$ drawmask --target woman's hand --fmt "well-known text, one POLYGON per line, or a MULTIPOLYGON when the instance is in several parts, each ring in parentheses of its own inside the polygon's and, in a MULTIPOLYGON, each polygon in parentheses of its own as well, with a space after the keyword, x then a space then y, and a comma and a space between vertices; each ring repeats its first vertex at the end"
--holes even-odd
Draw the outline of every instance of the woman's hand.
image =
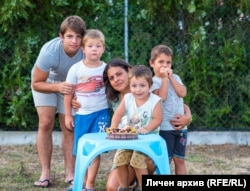
POLYGON ((175 129, 178 130, 182 130, 185 126, 189 125, 192 119, 191 115, 184 115, 176 114, 178 115, 174 115, 176 116, 170 120, 170 122, 175 129))

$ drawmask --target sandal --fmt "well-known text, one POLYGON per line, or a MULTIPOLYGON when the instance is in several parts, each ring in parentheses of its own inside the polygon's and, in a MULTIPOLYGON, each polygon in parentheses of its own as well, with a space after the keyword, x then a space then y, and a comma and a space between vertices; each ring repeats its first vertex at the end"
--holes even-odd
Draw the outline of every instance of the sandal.
POLYGON ((73 185, 74 181, 74 179, 69 180, 66 181, 64 182, 70 185, 73 185))
POLYGON ((138 187, 137 188, 136 186, 135 191, 143 191, 138 187))
POLYGON ((134 190, 137 186, 138 184, 137 180, 135 180, 129 187, 130 190, 134 190))
POLYGON ((37 187, 45 188, 50 187, 51 183, 49 179, 45 179, 43 180, 39 180, 34 182, 34 186, 37 187))
MULTIPOLYGON (((67 187, 67 191, 73 191, 73 186, 68 188, 67 187)), ((86 191, 87 190, 83 188, 82 191, 86 191)))
POLYGON ((69 187, 69 189, 68 187, 66 191, 73 191, 73 187, 69 187))
POLYGON ((119 186, 117 190, 118 191, 130 191, 130 189, 128 188, 123 188, 119 186))
POLYGON ((67 191, 73 191, 73 186, 74 180, 72 179, 70 180, 65 180, 65 183, 69 184, 69 188, 68 186, 67 191))

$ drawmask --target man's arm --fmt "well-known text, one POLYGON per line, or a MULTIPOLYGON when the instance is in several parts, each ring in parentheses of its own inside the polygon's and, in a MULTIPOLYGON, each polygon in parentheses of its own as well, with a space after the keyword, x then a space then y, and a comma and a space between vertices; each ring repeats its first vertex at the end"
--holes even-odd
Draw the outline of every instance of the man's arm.
POLYGON ((59 92, 63 94, 68 94, 72 92, 73 88, 74 87, 70 84, 65 82, 57 83, 50 83, 46 82, 47 79, 49 75, 49 72, 45 72, 40 69, 36 66, 35 65, 34 70, 32 76, 32 86, 34 90, 45 93, 55 92, 59 92))

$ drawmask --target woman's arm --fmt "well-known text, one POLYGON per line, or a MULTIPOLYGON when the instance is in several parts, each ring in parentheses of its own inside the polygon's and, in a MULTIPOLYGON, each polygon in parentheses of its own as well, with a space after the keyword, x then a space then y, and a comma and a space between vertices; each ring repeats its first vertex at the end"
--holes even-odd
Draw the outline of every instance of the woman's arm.
POLYGON ((118 128, 118 127, 120 123, 122 118, 126 112, 125 102, 124 99, 123 99, 114 113, 112 117, 111 124, 111 128, 118 128))
POLYGON ((175 115, 175 117, 174 118, 170 120, 170 122, 175 128, 175 129, 179 130, 183 129, 183 128, 191 123, 192 119, 191 111, 189 107, 185 104, 184 105, 184 115, 179 114, 175 115))

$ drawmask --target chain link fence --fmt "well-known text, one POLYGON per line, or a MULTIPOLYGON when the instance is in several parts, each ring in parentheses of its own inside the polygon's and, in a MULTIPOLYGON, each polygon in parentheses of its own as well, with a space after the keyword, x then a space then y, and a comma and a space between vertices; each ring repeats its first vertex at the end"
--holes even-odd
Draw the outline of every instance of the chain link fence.
MULTIPOLYGON (((193 121, 189 128, 196 130, 250 130, 250 74, 249 70, 250 64, 250 10, 245 10, 242 13, 238 7, 229 7, 223 4, 217 4, 195 13, 191 13, 181 7, 171 12, 163 13, 160 9, 150 17, 146 16, 145 9, 139 6, 128 5, 127 18, 124 14, 124 4, 114 4, 106 8, 82 14, 82 10, 78 10, 77 14, 83 17, 87 24, 87 28, 98 28, 106 35, 106 51, 102 59, 107 62, 111 59, 117 57, 127 59, 129 63, 133 65, 138 64, 148 65, 148 61, 151 49, 158 44, 168 44, 173 50, 174 54, 173 61, 174 72, 180 76, 187 87, 188 93, 187 97, 184 99, 186 104, 190 106, 193 117, 193 121), (127 21, 128 30, 126 34, 126 26, 124 21, 127 21)), ((14 70, 15 46, 20 45, 16 40, 16 34, 7 32, 5 37, 0 37, 0 51, 2 56, 0 57, 1 69, 4 72, 4 65, 11 64, 14 70), (8 45, 8 47, 3 47, 3 44, 8 45)), ((40 34, 41 38, 37 43, 31 44, 33 48, 29 60, 22 60, 22 62, 30 62, 26 71, 30 71, 42 45, 53 36, 48 35, 46 40, 44 33, 49 34, 43 30, 40 34)), ((1 104, 8 110, 9 95, 14 95, 7 92, 3 96, 1 104)), ((28 108, 34 107, 30 93, 27 103, 28 108)), ((3 73, 0 80, 4 82, 5 76, 3 73)), ((26 72, 24 75, 29 79, 30 73, 26 72)), ((54 34, 58 34, 58 29, 55 29, 54 34)), ((55 22, 61 23, 62 18, 55 22)), ((36 115, 35 110, 32 110, 34 116, 36 115)), ((2 117, 5 115, 2 110, 2 117)), ((24 51, 23 54, 28 53, 24 51)))

